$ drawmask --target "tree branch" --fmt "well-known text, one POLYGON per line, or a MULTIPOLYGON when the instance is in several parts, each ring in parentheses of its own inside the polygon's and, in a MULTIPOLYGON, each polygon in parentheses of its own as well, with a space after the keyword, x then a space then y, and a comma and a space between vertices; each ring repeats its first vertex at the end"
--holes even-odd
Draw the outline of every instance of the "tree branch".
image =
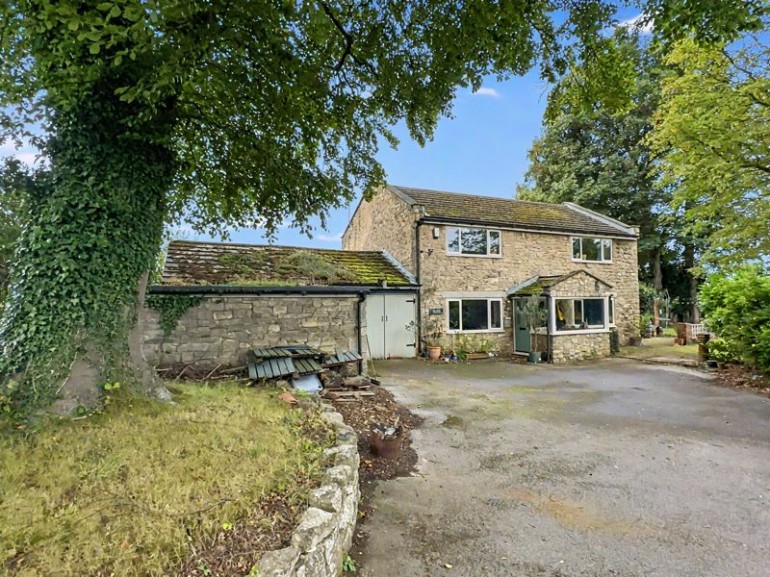
POLYGON ((324 12, 334 25, 343 37, 344 45, 343 52, 333 70, 334 74, 341 71, 348 57, 350 57, 356 64, 365 68, 376 77, 377 73, 373 65, 367 61, 356 56, 353 52, 354 37, 345 28, 340 21, 334 14, 329 5, 323 0, 318 1, 324 12))

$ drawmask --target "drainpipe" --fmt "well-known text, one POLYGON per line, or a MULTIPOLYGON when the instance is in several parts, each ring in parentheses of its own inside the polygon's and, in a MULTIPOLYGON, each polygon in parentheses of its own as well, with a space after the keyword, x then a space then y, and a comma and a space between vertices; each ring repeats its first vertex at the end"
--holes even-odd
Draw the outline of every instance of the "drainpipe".
POLYGON ((547 333, 547 362, 551 365, 553 362, 552 350, 553 348, 553 336, 551 332, 551 325, 552 321, 551 314, 551 301, 552 299, 549 293, 545 293, 547 316, 547 321, 546 325, 547 333))
POLYGON ((416 341, 415 346, 418 356, 422 353, 421 344, 421 317, 422 319, 421 292, 422 283, 421 280, 421 260, 420 237, 420 228, 422 221, 417 219, 415 229, 415 275, 418 287, 417 292, 416 303, 417 326, 415 331, 416 341))
MULTIPOLYGON (((357 350, 359 355, 363 357, 362 342, 362 304, 364 304, 366 297, 364 292, 359 293, 356 308, 356 324, 357 350)), ((364 362, 363 358, 358 362, 359 375, 363 374, 363 364, 364 362)))

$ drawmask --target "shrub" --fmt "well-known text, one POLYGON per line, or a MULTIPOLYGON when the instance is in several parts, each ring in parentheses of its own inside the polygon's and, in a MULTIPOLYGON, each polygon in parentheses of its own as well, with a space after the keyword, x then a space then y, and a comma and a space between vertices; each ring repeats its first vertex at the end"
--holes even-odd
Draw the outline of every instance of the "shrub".
POLYGON ((758 266, 746 266, 729 275, 716 274, 711 276, 702 288, 699 298, 700 306, 708 325, 724 340, 724 346, 720 351, 721 344, 717 344, 718 355, 722 352, 730 353, 740 360, 770 374, 770 278, 758 266))
POLYGON ((723 338, 716 338, 709 341, 708 346, 708 350, 709 358, 721 362, 731 362, 740 360, 740 356, 730 342, 723 338))
POLYGON ((675 338, 678 336, 677 331, 674 327, 668 327, 663 329, 662 336, 667 337, 671 337, 675 338))

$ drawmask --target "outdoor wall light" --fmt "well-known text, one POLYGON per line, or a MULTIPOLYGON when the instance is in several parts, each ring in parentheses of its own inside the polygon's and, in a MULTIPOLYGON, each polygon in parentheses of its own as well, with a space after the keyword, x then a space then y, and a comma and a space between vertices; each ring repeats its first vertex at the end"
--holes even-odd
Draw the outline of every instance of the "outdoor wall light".
POLYGON ((435 239, 439 239, 440 237, 440 228, 438 227, 434 227, 433 230, 433 238, 435 239))

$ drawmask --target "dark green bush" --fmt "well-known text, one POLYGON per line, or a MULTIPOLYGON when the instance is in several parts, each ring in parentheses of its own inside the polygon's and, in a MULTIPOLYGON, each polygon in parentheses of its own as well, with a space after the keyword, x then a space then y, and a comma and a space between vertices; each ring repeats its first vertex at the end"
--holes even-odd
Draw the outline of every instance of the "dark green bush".
POLYGON ((723 338, 715 338, 708 342, 708 350, 709 358, 721 362, 731 362, 740 360, 740 356, 730 342, 723 338))
MULTIPOLYGON (((770 374, 770 277, 757 266, 746 266, 729 275, 716 274, 711 276, 702 288, 699 298, 701 309, 708 325, 725 342, 716 344, 717 353, 733 357, 770 374)), ((712 342, 710 351, 713 356, 715 348, 712 342)))

